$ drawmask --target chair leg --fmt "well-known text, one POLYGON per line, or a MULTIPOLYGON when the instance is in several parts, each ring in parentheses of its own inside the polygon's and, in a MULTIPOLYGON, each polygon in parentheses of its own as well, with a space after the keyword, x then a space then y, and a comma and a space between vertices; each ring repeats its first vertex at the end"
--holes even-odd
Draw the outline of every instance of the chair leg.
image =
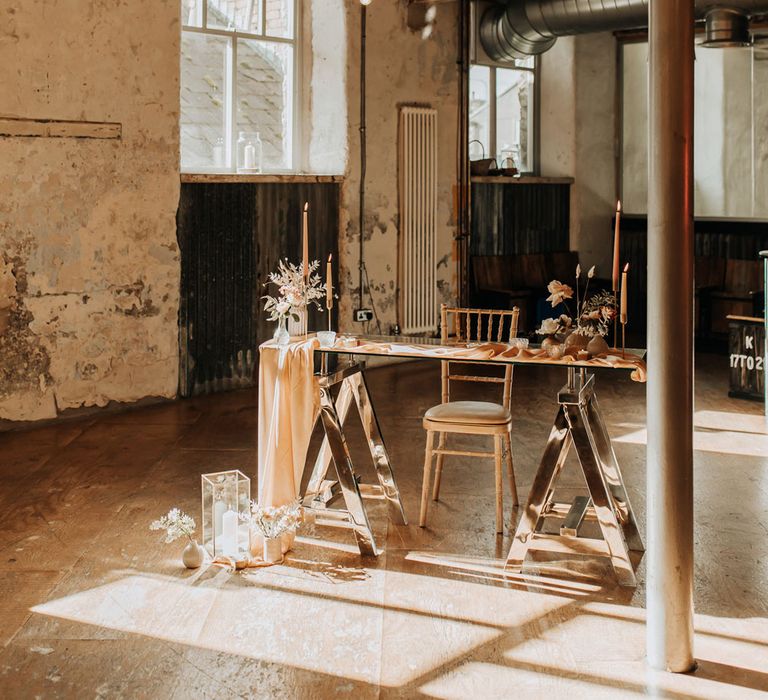
POLYGON ((514 471, 511 442, 511 436, 508 432, 505 438, 507 457, 508 474, 510 482, 510 486, 514 505, 519 507, 519 501, 514 471))
POLYGON ((429 430, 427 433, 423 477, 419 527, 425 527, 426 525, 430 481, 434 441, 434 431, 429 430))
POLYGON ((496 507, 496 530, 497 534, 503 534, 503 500, 502 457, 502 436, 495 434, 494 441, 495 477, 496 507))
MULTIPOLYGON (((437 454, 435 476, 433 491, 433 500, 438 501, 441 482, 441 477, 444 458, 443 454, 437 454)), ((445 445, 445 433, 439 432, 438 449, 442 449, 445 445)))

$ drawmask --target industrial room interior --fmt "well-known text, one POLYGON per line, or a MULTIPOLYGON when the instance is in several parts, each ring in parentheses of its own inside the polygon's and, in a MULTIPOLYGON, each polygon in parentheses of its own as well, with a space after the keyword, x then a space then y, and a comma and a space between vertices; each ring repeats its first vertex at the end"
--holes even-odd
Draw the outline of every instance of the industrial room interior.
POLYGON ((768 401, 765 384, 768 259, 768 2, 761 0, 309 0, 27 0, 0 4, 0 542, 0 695, 4 698, 611 698, 736 699, 768 697, 768 401))

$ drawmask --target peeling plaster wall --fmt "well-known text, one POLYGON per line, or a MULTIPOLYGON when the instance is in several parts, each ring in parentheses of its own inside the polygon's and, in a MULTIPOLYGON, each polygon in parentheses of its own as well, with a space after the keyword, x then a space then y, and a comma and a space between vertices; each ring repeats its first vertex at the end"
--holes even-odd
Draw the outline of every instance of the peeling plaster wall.
MULTIPOLYGON (((367 9, 367 154, 365 240, 365 260, 376 307, 384 333, 396 322, 398 234, 398 115, 400 105, 427 105, 438 110, 438 234, 437 247, 439 300, 451 301, 455 295, 455 267, 453 238, 456 230, 453 201, 453 189, 456 178, 456 160, 458 105, 457 3, 439 4, 431 36, 426 38, 407 27, 407 3, 403 0, 376 0, 367 9)), ((340 250, 342 269, 342 291, 339 310, 341 330, 360 331, 361 325, 352 322, 352 314, 358 303, 358 241, 360 157, 359 106, 360 7, 358 2, 348 2, 347 7, 348 46, 347 85, 349 155, 342 197, 340 250)), ((371 307, 367 295, 363 301, 364 307, 371 307)))
POLYGON ((179 3, 150 0, 93 0, 85 4, 50 0, 26 0, 0 9, 0 90, 3 115, 14 117, 121 122, 121 140, 0 137, 0 419, 30 420, 54 417, 60 409, 134 400, 150 395, 172 397, 177 389, 179 264, 175 220, 178 201, 179 3))

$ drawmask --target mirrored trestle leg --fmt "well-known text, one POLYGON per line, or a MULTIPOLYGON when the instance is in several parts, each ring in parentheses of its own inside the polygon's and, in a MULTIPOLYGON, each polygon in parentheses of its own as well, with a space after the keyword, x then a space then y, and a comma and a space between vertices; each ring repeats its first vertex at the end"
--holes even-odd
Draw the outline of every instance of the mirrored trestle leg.
POLYGON ((643 551, 643 545, 615 454, 594 394, 594 376, 580 370, 578 377, 574 369, 568 369, 568 382, 558 394, 560 407, 509 553, 507 567, 520 570, 528 549, 535 549, 602 556, 610 558, 619 584, 627 586, 636 586, 636 578, 630 559, 630 551, 643 551), (575 448, 590 497, 578 496, 573 503, 557 503, 554 499, 554 489, 571 445, 575 448), (581 537, 578 531, 584 520, 597 521, 603 539, 581 537), (563 519, 559 535, 544 533, 542 528, 547 517, 563 519))

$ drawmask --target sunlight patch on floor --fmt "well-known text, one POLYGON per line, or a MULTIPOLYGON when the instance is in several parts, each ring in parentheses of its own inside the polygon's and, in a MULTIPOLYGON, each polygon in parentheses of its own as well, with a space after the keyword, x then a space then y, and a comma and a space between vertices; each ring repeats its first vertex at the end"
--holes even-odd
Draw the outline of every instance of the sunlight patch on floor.
MULTIPOLYGON (((482 585, 387 571, 387 595, 384 601, 383 571, 369 570, 370 579, 365 582, 323 586, 314 578, 293 578, 270 573, 251 585, 225 586, 193 585, 170 578, 145 575, 129 575, 98 587, 53 600, 31 608, 35 613, 208 649, 370 683, 396 687, 464 655, 500 636, 500 624, 520 623, 542 610, 541 596, 531 594, 537 601, 533 607, 523 604, 522 594, 482 585), (507 613, 498 614, 499 595, 508 599, 507 613), (338 594, 341 587, 353 594, 348 597, 338 594), (324 587, 337 595, 324 595, 324 587)), ((552 598, 548 606, 555 607, 562 603, 552 598)))

